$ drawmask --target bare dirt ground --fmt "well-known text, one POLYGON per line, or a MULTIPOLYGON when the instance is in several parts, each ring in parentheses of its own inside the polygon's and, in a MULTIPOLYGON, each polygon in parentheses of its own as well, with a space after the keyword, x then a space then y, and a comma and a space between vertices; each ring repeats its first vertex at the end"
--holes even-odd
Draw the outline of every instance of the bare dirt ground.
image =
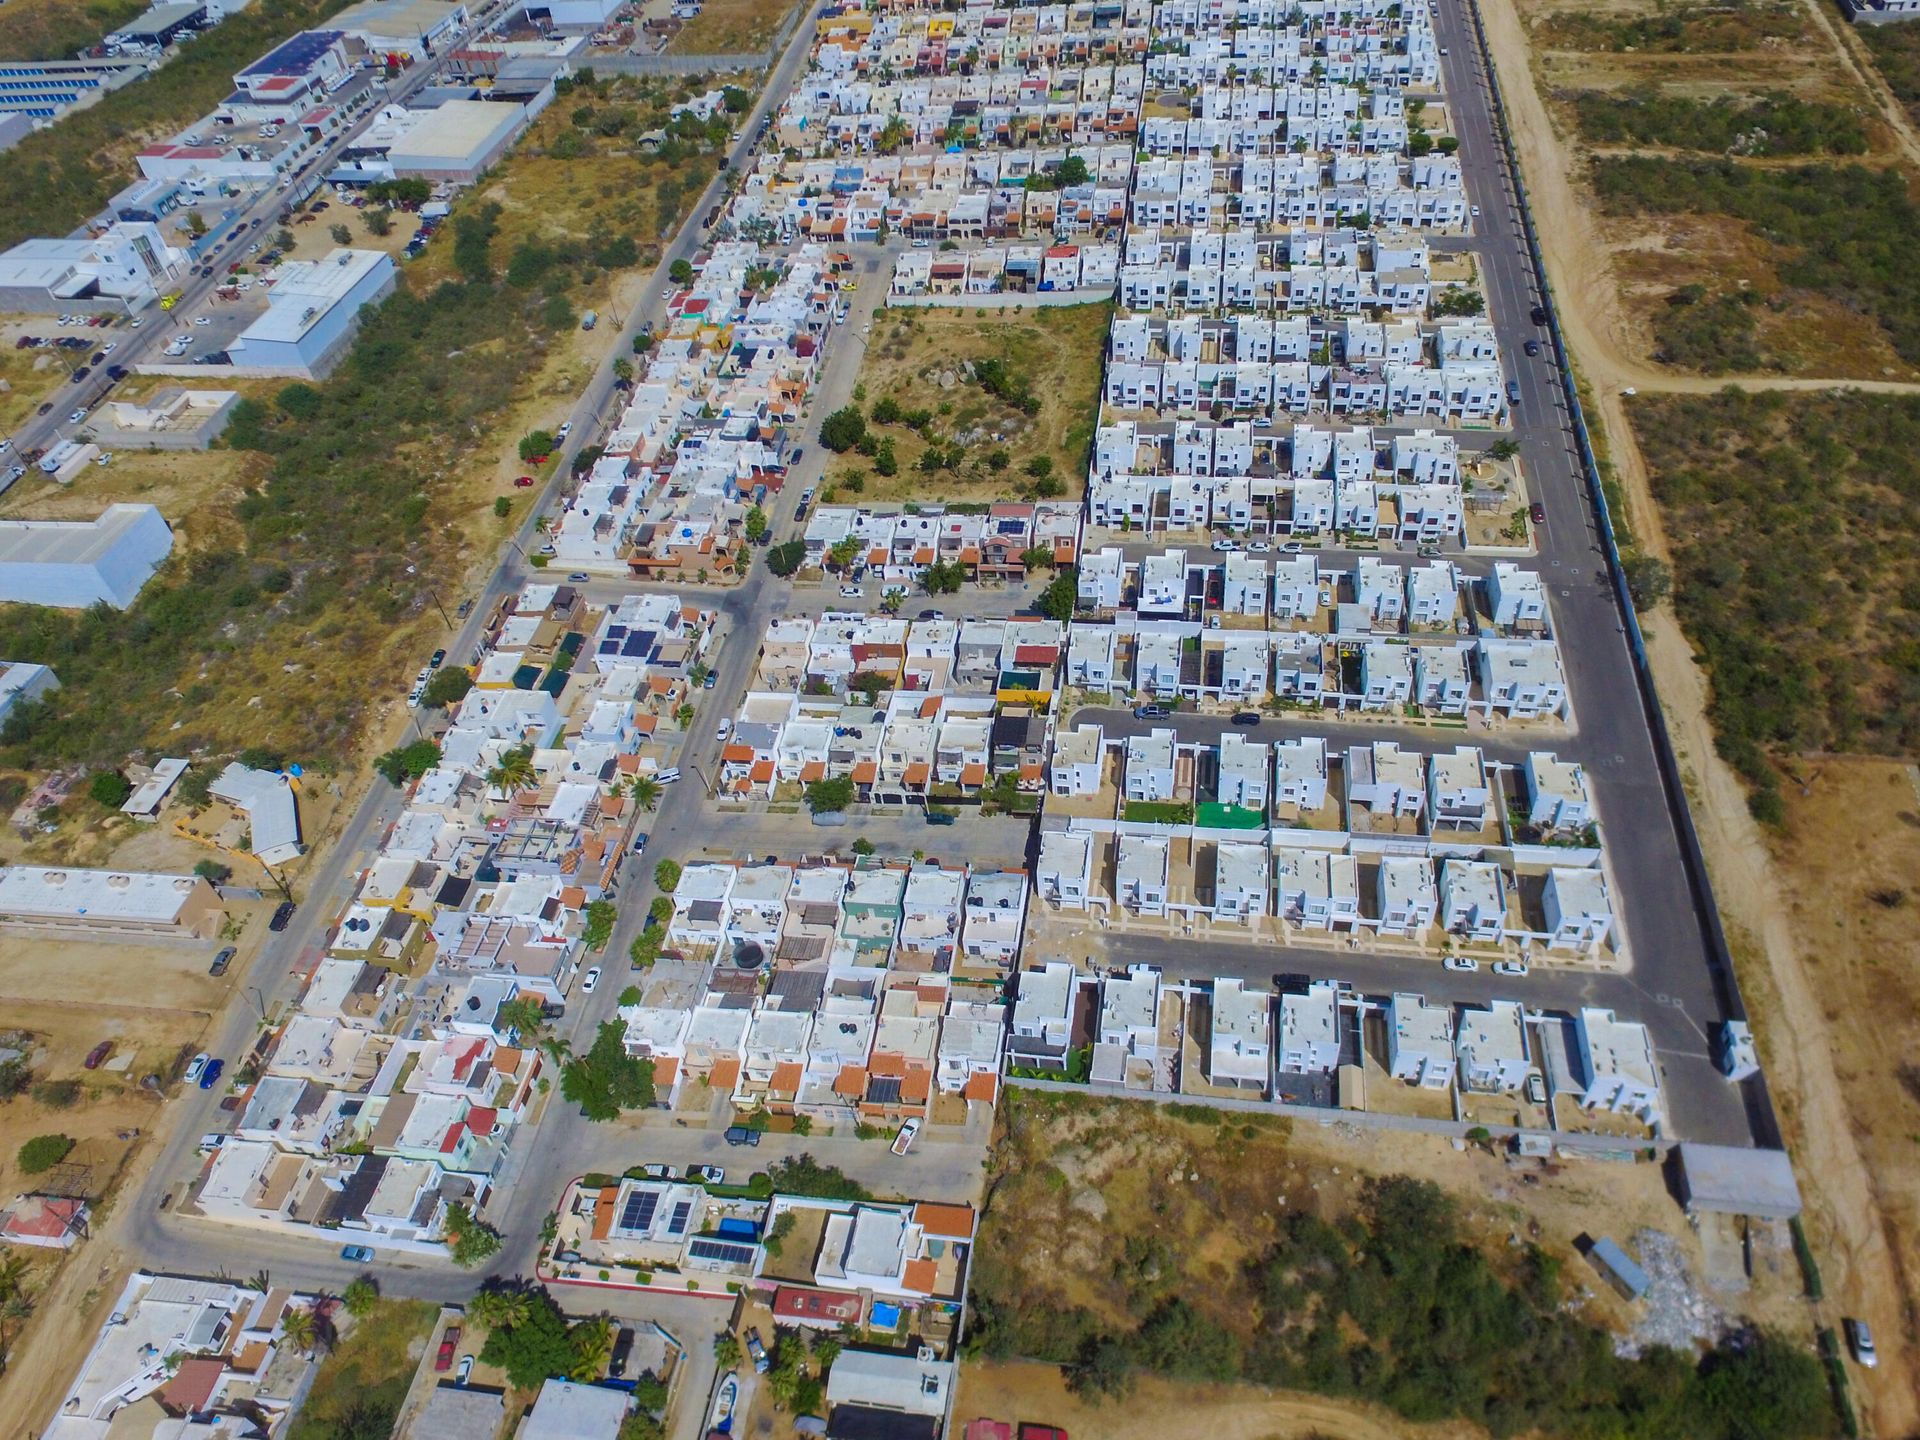
MULTIPOLYGON (((1822 894, 1780 866, 1747 809, 1744 785, 1716 754, 1706 714, 1707 681, 1667 609, 1648 617, 1650 659, 1721 909, 1734 944, 1745 996, 1756 1017, 1771 1085, 1806 1197, 1808 1228, 1825 1273, 1828 1321, 1843 1313, 1864 1316, 1882 1334, 1880 1367, 1858 1399, 1874 1434, 1907 1436, 1920 1422, 1913 1271, 1902 1266, 1912 1243, 1885 1204, 1888 1191, 1914 1191, 1912 1157, 1877 1179, 1849 1095, 1871 1106, 1897 1079, 1858 1051, 1864 1015, 1881 1009, 1877 996, 1851 1011, 1803 961, 1813 946, 1828 955, 1836 937, 1797 929, 1789 896, 1822 894)), ((1667 545, 1620 390, 1624 386, 1706 392, 1725 383, 1650 371, 1616 286, 1612 254, 1571 180, 1572 157, 1556 136, 1533 79, 1528 47, 1511 0, 1482 0, 1481 8, 1536 216, 1551 217, 1547 260, 1566 340, 1593 392, 1589 417, 1600 429, 1626 495, 1631 526, 1644 550, 1665 557, 1667 545)), ((1909 158, 1920 159, 1912 127, 1875 74, 1862 82, 1883 100, 1888 122, 1909 158)), ((1785 389, 1820 388, 1819 380, 1769 379, 1739 383, 1785 389)), ((1862 390, 1908 390, 1911 385, 1867 383, 1862 390)), ((1817 4, 1808 5, 1818 25, 1832 33, 1817 4)))
POLYGON ((1383 1409, 1293 1392, 1266 1391, 1252 1386, 1184 1386, 1143 1378, 1126 1401, 1102 1406, 1087 1405, 1068 1393, 1056 1367, 1030 1363, 967 1363, 961 1370, 954 1413, 958 1424, 983 1416, 1017 1424, 1023 1421, 1058 1425, 1071 1434, 1114 1440, 1302 1440, 1338 1435, 1341 1440, 1462 1440, 1484 1433, 1459 1424, 1418 1425, 1399 1419, 1383 1409))

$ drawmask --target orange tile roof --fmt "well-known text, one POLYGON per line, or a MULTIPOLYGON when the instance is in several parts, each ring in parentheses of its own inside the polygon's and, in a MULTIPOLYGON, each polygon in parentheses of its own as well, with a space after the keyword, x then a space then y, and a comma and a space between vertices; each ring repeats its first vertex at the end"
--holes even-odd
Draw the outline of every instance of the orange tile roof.
MULTIPOLYGON (((652 714, 645 714, 636 717, 633 722, 636 733, 651 736, 657 729, 660 717, 652 714)), ((623 761, 628 757, 622 756, 623 761)))
POLYGON ((983 1101, 989 1104, 995 1103, 997 1099, 998 1076, 992 1072, 980 1071, 973 1074, 969 1077, 962 1091, 964 1098, 969 1101, 983 1101))
POLYGON ((913 552, 913 564, 932 564, 936 558, 935 551, 929 547, 920 547, 913 552))
POLYGON ((708 1077, 708 1083, 713 1088, 731 1092, 737 1085, 741 1068, 741 1061, 735 1057, 727 1057, 714 1061, 708 1077))
POLYGON ((883 567, 887 561, 887 551, 883 548, 874 548, 869 552, 868 561, 870 565, 883 567))
POLYGON ((853 778, 857 784, 871 784, 877 779, 877 764, 872 761, 861 761, 856 763, 853 772, 853 778))
POLYGON ((929 764, 925 762, 911 762, 906 766, 904 778, 905 783, 910 786, 924 786, 928 781, 931 773, 929 764))
POLYGON ((945 1238, 970 1239, 974 1232, 975 1216, 972 1207, 962 1204, 950 1204, 922 1201, 915 1205, 914 1220, 926 1233, 945 1238))
POLYGON ((637 774, 640 768, 640 756, 635 753, 628 753, 617 756, 617 768, 622 774, 629 775, 637 774))
POLYGON ((753 783, 762 784, 773 780, 775 773, 774 761, 768 760, 763 760, 755 763, 752 767, 750 777, 753 783))
POLYGON ((608 1237, 617 1214, 616 1203, 619 1186, 611 1184, 601 1186, 595 1203, 592 1228, 592 1237, 597 1240, 603 1240, 608 1237))
POLYGON ((937 1265, 932 1259, 915 1259, 907 1263, 903 1276, 903 1286, 908 1290, 931 1294, 937 1282, 937 1265))
POLYGON ((679 1058, 674 1056, 658 1057, 654 1062, 653 1080, 656 1089, 662 1091, 670 1089, 675 1082, 679 1066, 679 1058))
POLYGON ((568 908, 577 909, 586 904, 586 896, 583 888, 575 886, 563 887, 559 897, 562 905, 568 908))
POLYGON ((867 1081, 867 1072, 865 1068, 857 1065, 845 1065, 841 1069, 834 1083, 834 1093, 844 1098, 857 1099, 865 1093, 867 1081))
POLYGON ((780 1062, 774 1067, 769 1085, 769 1093, 776 1092, 787 1095, 796 1094, 802 1079, 803 1069, 798 1062, 780 1062))
POLYGON ((930 719, 938 716, 941 705, 941 699, 937 696, 930 696, 921 702, 919 713, 919 718, 930 719))
POLYGON ((987 768, 984 763, 972 762, 963 766, 961 777, 961 783, 967 785, 980 785, 985 783, 987 776, 987 768))
POLYGON ((754 751, 751 745, 736 743, 729 743, 723 750, 722 758, 724 762, 741 763, 748 763, 754 760, 754 751))
POLYGON ((876 1051, 871 1055, 868 1068, 873 1076, 885 1078, 901 1078, 906 1074, 905 1058, 899 1054, 876 1051))
POLYGON ((803 764, 800 774, 801 783, 807 783, 825 778, 826 768, 824 762, 814 761, 808 761, 803 764))
POLYGON ((923 1067, 915 1066, 907 1070, 902 1082, 902 1099, 910 1103, 924 1104, 929 1097, 931 1090, 931 1073, 923 1067))

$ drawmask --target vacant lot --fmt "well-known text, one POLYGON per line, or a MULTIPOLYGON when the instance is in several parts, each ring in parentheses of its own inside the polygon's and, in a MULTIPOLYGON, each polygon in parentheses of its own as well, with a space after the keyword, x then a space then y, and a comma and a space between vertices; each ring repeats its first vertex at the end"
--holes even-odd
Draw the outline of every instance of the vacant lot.
POLYGON ((705 0, 700 13, 677 33, 668 46, 669 52, 689 54, 742 54, 764 50, 775 39, 782 21, 798 0, 705 0))
POLYGON ((143 0, 12 0, 0 10, 0 59, 64 59, 99 42, 102 37, 140 15, 146 7, 143 0))
POLYGON ((884 463, 849 454, 847 468, 835 467, 834 487, 873 499, 990 500, 1018 492, 1030 496, 1075 498, 1083 493, 1111 304, 1019 310, 898 308, 876 315, 860 380, 871 430, 891 451, 897 474, 883 475, 884 463))
MULTIPOLYGON (((1920 569, 1909 540, 1920 518, 1920 400, 1911 396, 1728 394, 1642 398, 1632 411, 1655 497, 1663 509, 1676 571, 1675 600, 1681 621, 1713 678, 1712 715, 1722 753, 1768 797, 1774 788, 1767 757, 1833 749, 1909 755, 1920 751, 1920 569)), ((1778 818, 1777 799, 1763 801, 1768 818, 1778 818)))
POLYGON ((342 1339, 323 1361, 307 1401, 287 1432, 289 1440, 337 1440, 388 1435, 422 1357, 437 1314, 437 1306, 418 1301, 384 1300, 360 1320, 353 1320, 336 1307, 336 1323, 343 1327, 342 1339))
POLYGON ((1791 0, 1743 0, 1732 5, 1680 4, 1609 5, 1603 12, 1582 4, 1528 4, 1526 10, 1534 43, 1544 51, 1564 50, 1626 54, 1633 53, 1698 55, 1772 53, 1788 45, 1797 47, 1812 37, 1803 8, 1791 0))
MULTIPOLYGON (((1598 1321, 1609 1309, 1583 1299, 1579 1319, 1562 1311, 1590 1282, 1568 1259, 1570 1234, 1548 1233, 1527 1202, 1487 1206, 1478 1190, 1460 1204, 1435 1184, 1407 1175, 1353 1171, 1352 1152, 1296 1141, 1282 1121, 1183 1107, 1175 1109, 1009 1090, 1000 1115, 971 1290, 976 1304, 975 1350, 995 1361, 1021 1356, 1058 1364, 1076 1396, 1089 1400, 1124 1398, 1144 1374, 1189 1387, 1214 1387, 1244 1380, 1342 1398, 1368 1398, 1411 1420, 1464 1419, 1499 1431, 1809 1439, 1832 1428, 1824 1376, 1798 1339, 1769 1337, 1739 1356, 1717 1349, 1696 1367, 1693 1357, 1656 1349, 1639 1361, 1615 1355, 1612 1336, 1598 1321)), ((1585 1222, 1614 1228, 1629 1220, 1630 1210, 1593 1202, 1585 1222)), ((1216 1389, 1186 1389, 1195 1404, 1216 1389)))
POLYGON ((136 175, 132 158, 143 146, 171 136, 206 113, 232 90, 233 75, 284 38, 315 26, 343 7, 349 0, 255 0, 189 44, 181 55, 160 69, 23 140, 6 155, 8 202, 0 208, 0 249, 34 236, 67 235, 136 175))
POLYGON ((19 330, 10 325, 4 330, 5 340, 0 342, 0 406, 0 433, 10 433, 34 414, 38 406, 45 401, 60 404, 64 399, 62 389, 70 384, 68 361, 50 347, 22 350, 14 348, 13 339, 17 333, 64 334, 49 318, 36 323, 32 320, 22 321, 19 330))
POLYGON ((1916 121, 1920 121, 1920 32, 1907 24, 1860 26, 1856 32, 1894 96, 1916 121))

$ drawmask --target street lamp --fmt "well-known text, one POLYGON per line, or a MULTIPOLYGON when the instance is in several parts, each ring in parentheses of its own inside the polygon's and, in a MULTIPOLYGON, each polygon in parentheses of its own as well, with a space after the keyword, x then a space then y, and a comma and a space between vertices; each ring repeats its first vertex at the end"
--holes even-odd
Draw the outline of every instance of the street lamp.
MULTIPOLYGON (((442 616, 445 623, 450 630, 455 628, 452 620, 448 615, 434 588, 428 583, 423 580, 422 585, 442 616)), ((406 568, 406 572, 410 577, 418 574, 416 565, 409 564, 406 568)))

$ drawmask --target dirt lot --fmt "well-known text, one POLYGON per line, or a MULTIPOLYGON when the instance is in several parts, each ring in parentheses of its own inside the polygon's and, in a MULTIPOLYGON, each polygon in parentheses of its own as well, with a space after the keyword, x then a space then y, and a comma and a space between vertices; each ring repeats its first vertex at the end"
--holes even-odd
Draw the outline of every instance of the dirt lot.
POLYGON ((834 463, 832 480, 846 496, 845 475, 859 475, 865 499, 987 501, 1014 493, 1039 493, 1029 464, 1043 459, 1063 498, 1082 495, 1111 305, 1098 304, 1012 312, 920 307, 889 310, 875 317, 860 380, 870 421, 874 404, 886 398, 898 405, 905 418, 873 427, 877 435, 892 442, 899 469, 891 478, 876 473, 871 462, 851 453, 834 463), (1006 380, 1000 394, 990 393, 975 367, 984 361, 999 361, 1006 380), (922 457, 936 444, 949 454, 949 463, 930 473, 919 468, 922 457), (905 422, 917 411, 928 411, 927 424, 917 429, 905 422), (954 447, 965 451, 957 468, 951 463, 954 447), (1038 408, 1015 403, 1029 394, 1038 408))
POLYGON ((699 15, 686 23, 669 44, 669 52, 684 54, 741 54, 764 50, 776 37, 782 22, 797 0, 705 0, 699 15))
POLYGON ((144 0, 13 0, 0 10, 0 59, 69 59, 74 51, 97 43, 106 34, 138 17, 145 8, 144 0))
POLYGON ((62 350, 49 346, 24 350, 15 347, 20 336, 58 337, 83 335, 97 344, 125 335, 124 330, 92 327, 84 331, 57 325, 57 316, 33 315, 0 319, 0 434, 10 433, 35 413, 41 402, 63 403, 62 389, 69 386, 70 367, 82 363, 92 351, 62 350))
POLYGON ((1272 1392, 1241 1386, 1192 1386, 1145 1379, 1122 1405, 1089 1405, 1070 1394, 1057 1368, 1040 1364, 970 1362, 962 1367, 954 1413, 960 1424, 979 1417, 1057 1425, 1074 1435, 1098 1436, 1103 1440, 1329 1440, 1460 1440, 1483 1433, 1474 1427, 1456 1424, 1416 1425, 1377 1407, 1290 1392, 1272 1392))

